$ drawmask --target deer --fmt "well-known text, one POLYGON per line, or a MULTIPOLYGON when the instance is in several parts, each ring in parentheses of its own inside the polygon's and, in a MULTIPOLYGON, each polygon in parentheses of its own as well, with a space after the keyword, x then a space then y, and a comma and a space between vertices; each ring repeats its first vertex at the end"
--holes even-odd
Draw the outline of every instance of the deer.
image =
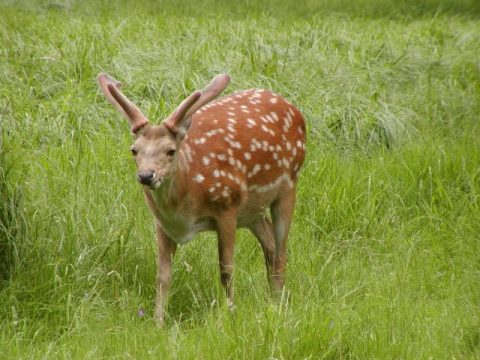
POLYGON ((231 81, 228 74, 217 75, 202 91, 194 91, 164 120, 157 125, 150 123, 145 115, 121 91, 121 83, 105 73, 100 73, 97 78, 101 91, 128 121, 135 141, 130 149, 137 166, 136 177, 143 188, 144 198, 154 218, 158 250, 156 284, 155 319, 160 327, 164 324, 165 312, 172 276, 172 262, 178 245, 187 244, 198 232, 213 231, 217 233, 220 280, 226 295, 226 303, 229 308, 234 307, 232 282, 235 233, 237 228, 248 228, 258 240, 262 248, 271 292, 278 294, 284 290, 287 256, 287 240, 296 200, 296 184, 305 156, 306 126, 301 112, 286 99, 269 90, 259 89, 245 90, 218 98, 231 81))

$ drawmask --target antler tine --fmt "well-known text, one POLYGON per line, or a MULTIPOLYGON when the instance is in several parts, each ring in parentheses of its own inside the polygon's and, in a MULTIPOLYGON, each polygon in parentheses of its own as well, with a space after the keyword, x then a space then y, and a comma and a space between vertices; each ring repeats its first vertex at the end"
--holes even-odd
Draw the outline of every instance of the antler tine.
POLYGON ((201 96, 197 102, 190 108, 186 114, 186 118, 190 117, 194 113, 203 106, 218 96, 228 85, 230 81, 230 76, 227 74, 219 74, 210 82, 208 86, 204 88, 201 92, 201 96))
POLYGON ((105 73, 100 73, 97 77, 98 82, 101 89, 104 94, 111 103, 128 119, 131 126, 131 130, 134 134, 141 128, 147 124, 148 120, 144 114, 120 91, 121 83, 105 73))

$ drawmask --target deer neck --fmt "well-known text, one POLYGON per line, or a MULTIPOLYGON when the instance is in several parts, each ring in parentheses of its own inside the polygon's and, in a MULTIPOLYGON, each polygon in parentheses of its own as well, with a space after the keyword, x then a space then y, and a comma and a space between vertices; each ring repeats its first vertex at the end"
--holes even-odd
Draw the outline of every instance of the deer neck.
POLYGON ((188 168, 188 164, 182 152, 180 150, 172 165, 172 169, 169 175, 164 178, 160 187, 152 191, 156 204, 160 211, 165 210, 169 211, 177 209, 183 203, 187 193, 185 185, 185 179, 188 168))
POLYGON ((191 240, 197 232, 212 228, 210 223, 206 222, 197 223, 195 215, 191 212, 192 208, 188 190, 188 184, 187 180, 189 171, 188 162, 182 160, 181 152, 179 150, 178 158, 172 166, 172 171, 164 180, 159 188, 151 191, 146 197, 147 203, 155 217, 161 225, 165 233, 176 243, 183 244, 191 240))

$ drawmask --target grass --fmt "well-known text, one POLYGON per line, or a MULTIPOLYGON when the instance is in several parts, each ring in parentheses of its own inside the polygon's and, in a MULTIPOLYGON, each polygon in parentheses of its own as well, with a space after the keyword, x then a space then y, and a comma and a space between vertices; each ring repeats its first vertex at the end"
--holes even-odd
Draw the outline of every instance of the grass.
POLYGON ((391 1, 249 2, 148 2, 137 3, 22 1, 0 1, 0 294, 0 350, 4 359, 97 359, 101 358, 260 359, 476 359, 480 358, 480 164, 480 42, 479 5, 473 1, 391 1), (297 207, 289 242, 288 294, 277 304, 270 300, 260 247, 248 232, 239 230, 235 258, 236 311, 226 310, 219 282, 215 236, 205 233, 178 251, 166 328, 158 330, 152 321, 155 271, 155 248, 152 221, 134 177, 134 165, 127 151, 131 142, 127 124, 98 92, 94 76, 105 70, 123 81, 125 91, 154 120, 160 120, 193 89, 200 88, 216 73, 229 72, 234 80, 228 91, 258 86, 279 91, 302 109, 308 122, 308 157, 299 183, 297 207))

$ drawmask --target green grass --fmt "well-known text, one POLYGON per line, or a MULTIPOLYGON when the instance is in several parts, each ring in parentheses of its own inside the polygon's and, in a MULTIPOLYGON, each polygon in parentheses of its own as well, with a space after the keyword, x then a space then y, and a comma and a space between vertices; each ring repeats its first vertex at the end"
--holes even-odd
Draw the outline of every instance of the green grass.
POLYGON ((387 1, 373 0, 224 2, 217 0, 198 2, 102 2, 89 1, 0 1, 0 357, 7 359, 159 359, 479 359, 480 353, 480 9, 477 1, 387 1), (95 75, 103 70, 122 80, 126 93, 154 120, 160 120, 193 89, 201 88, 215 73, 229 72, 234 80, 227 91, 263 86, 283 94, 302 109, 308 123, 308 157, 299 182, 297 206, 289 242, 288 294, 277 304, 270 299, 260 247, 247 231, 239 231, 235 257, 236 310, 231 314, 226 308, 219 280, 215 236, 204 233, 177 252, 166 328, 157 330, 153 321, 155 266, 154 226, 142 197, 128 149, 131 142, 128 126, 97 90, 95 75), (143 308, 146 316, 136 315, 143 308))

